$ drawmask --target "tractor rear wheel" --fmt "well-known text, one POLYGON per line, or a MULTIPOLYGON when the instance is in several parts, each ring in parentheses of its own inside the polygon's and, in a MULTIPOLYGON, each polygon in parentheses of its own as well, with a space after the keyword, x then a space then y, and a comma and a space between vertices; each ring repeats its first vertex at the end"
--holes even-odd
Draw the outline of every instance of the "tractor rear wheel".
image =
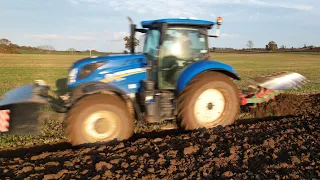
POLYGON ((133 118, 128 109, 124 101, 119 97, 115 95, 103 94, 93 94, 95 95, 90 95, 79 100, 71 109, 68 113, 66 121, 66 129, 69 141, 74 145, 89 143, 102 142, 106 142, 114 140, 121 141, 129 138, 133 135, 134 122, 133 118))
POLYGON ((178 120, 180 127, 186 130, 192 130, 200 128, 212 128, 220 125, 223 126, 229 125, 234 123, 239 111, 240 106, 239 101, 238 91, 236 86, 228 76, 222 73, 218 72, 205 72, 195 77, 183 91, 179 97, 178 104, 178 120))

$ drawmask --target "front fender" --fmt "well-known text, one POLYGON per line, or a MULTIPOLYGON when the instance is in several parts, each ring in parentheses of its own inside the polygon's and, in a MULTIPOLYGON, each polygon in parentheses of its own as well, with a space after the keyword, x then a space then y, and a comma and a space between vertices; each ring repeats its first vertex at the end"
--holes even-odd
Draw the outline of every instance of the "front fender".
POLYGON ((121 97, 126 102, 130 101, 128 102, 132 103, 136 115, 139 120, 142 118, 141 114, 141 110, 139 106, 136 101, 132 100, 124 91, 117 87, 113 85, 105 83, 99 82, 93 82, 95 83, 90 83, 84 84, 80 86, 74 88, 72 92, 71 101, 69 105, 70 106, 71 106, 76 102, 83 97, 87 95, 99 93, 105 91, 109 91, 114 93, 121 97))
POLYGON ((200 60, 202 61, 197 61, 197 62, 191 65, 184 70, 179 77, 179 78, 177 82, 177 90, 180 92, 184 89, 193 78, 200 73, 207 71, 219 71, 224 73, 235 79, 240 80, 240 78, 238 75, 230 65, 222 63, 217 61, 211 60, 200 60))

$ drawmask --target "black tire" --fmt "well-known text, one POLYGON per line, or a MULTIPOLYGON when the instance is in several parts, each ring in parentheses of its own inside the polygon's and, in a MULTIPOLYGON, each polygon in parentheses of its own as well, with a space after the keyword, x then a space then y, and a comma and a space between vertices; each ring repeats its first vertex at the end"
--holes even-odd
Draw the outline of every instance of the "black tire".
POLYGON ((128 139, 133 135, 134 127, 134 118, 130 113, 124 101, 119 97, 115 95, 103 94, 93 94, 88 96, 81 99, 72 107, 68 113, 66 120, 66 131, 68 136, 69 142, 74 145, 78 145, 88 143, 103 142, 107 142, 115 140, 120 141, 128 139), (98 133, 95 127, 95 131, 90 130, 86 131, 90 124, 93 126, 100 123, 94 122, 87 124, 84 123, 88 122, 90 116, 97 112, 101 112, 105 115, 109 114, 107 122, 106 120, 101 121, 105 124, 101 124, 97 128, 101 128, 106 132, 112 130, 109 136, 101 137, 94 137, 93 132, 97 132, 98 133), (111 122, 115 122, 113 124, 107 124, 111 122), (115 127, 109 128, 112 126, 111 125, 115 127))
MULTIPOLYGON (((202 128, 212 128, 220 125, 223 126, 229 125, 234 123, 237 117, 240 108, 239 95, 236 85, 232 81, 230 77, 222 73, 218 72, 210 72, 212 71, 202 73, 194 78, 187 86, 180 95, 178 99, 178 124, 182 129, 187 130, 192 130, 202 128), (197 99, 204 91, 209 89, 214 89, 219 91, 212 91, 215 92, 220 92, 224 98, 224 104, 220 105, 216 102, 217 109, 219 106, 224 107, 220 115, 216 113, 217 119, 211 122, 201 123, 199 116, 196 116, 194 109, 196 105, 197 99)), ((212 111, 216 103, 215 102, 210 105, 212 111)), ((221 110, 216 109, 217 112, 221 110)), ((207 101, 209 102, 209 100, 204 100, 207 101)))

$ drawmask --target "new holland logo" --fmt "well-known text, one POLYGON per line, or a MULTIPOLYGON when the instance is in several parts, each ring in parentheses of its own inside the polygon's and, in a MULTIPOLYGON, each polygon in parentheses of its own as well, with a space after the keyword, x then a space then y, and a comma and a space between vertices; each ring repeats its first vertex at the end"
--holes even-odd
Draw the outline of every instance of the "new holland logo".
POLYGON ((146 69, 144 68, 134 68, 136 69, 131 69, 117 72, 110 74, 106 74, 104 79, 100 81, 103 82, 110 82, 115 81, 124 77, 132 75, 141 73, 146 72, 146 69))

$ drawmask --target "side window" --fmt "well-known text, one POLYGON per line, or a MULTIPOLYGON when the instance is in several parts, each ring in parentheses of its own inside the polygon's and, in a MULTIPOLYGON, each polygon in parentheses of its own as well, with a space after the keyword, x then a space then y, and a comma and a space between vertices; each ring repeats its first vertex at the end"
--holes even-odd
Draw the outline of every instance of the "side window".
POLYGON ((138 38, 139 42, 139 46, 138 44, 137 52, 139 52, 139 53, 144 51, 145 42, 147 34, 143 34, 138 38))
POLYGON ((189 33, 189 39, 191 40, 192 44, 192 48, 201 50, 205 49, 204 50, 206 49, 205 45, 205 41, 204 36, 203 38, 200 34, 200 32, 196 31, 197 32, 193 32, 189 33))
POLYGON ((156 57, 156 51, 157 47, 159 44, 160 36, 160 32, 157 30, 152 30, 148 32, 147 38, 146 40, 144 52, 148 54, 150 54, 148 55, 154 58, 156 57))

